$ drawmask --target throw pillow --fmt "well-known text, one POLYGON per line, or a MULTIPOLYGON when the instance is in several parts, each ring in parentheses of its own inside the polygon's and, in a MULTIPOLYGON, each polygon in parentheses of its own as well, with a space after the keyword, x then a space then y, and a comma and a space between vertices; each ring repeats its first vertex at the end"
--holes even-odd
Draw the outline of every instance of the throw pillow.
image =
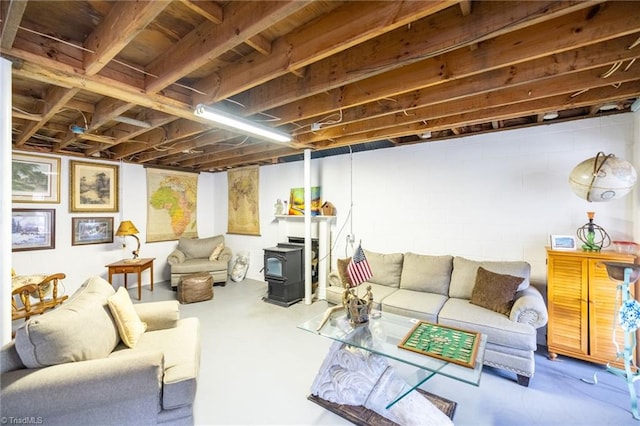
POLYGON ((518 287, 523 282, 524 278, 494 273, 479 266, 477 273, 475 285, 472 292, 470 303, 486 308, 505 315, 509 316, 518 287))
POLYGON ((134 308, 132 302, 128 293, 124 287, 120 287, 116 293, 108 298, 108 304, 112 314, 116 322, 120 337, 125 344, 131 348, 135 347, 138 341, 147 328, 147 324, 141 321, 134 308))
POLYGON ((210 262, 211 261, 217 261, 220 254, 224 248, 224 243, 221 243, 217 245, 209 257, 210 262))
POLYGON ((346 285, 350 287, 352 286, 352 282, 348 273, 347 272, 347 267, 351 261, 351 257, 344 259, 337 259, 337 267, 340 278, 344 287, 346 285))

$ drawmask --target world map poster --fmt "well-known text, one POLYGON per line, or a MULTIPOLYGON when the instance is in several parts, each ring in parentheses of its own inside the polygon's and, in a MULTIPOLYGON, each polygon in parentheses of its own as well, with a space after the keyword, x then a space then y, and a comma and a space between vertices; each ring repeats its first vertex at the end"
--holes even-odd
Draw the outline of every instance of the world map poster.
POLYGON ((198 173, 192 173, 166 170, 162 169, 147 168, 147 192, 148 196, 147 209, 147 242, 152 242, 176 240, 182 237, 194 238, 198 237, 196 220, 197 214, 197 187, 198 173))
POLYGON ((260 235, 259 206, 259 170, 258 166, 253 166, 237 169, 228 170, 228 233, 232 234, 255 235, 260 235))

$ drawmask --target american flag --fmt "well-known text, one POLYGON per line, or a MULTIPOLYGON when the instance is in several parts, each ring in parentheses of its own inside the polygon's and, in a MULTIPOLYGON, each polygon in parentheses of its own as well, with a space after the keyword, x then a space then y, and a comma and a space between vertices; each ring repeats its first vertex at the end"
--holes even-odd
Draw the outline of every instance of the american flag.
POLYGON ((351 286, 353 287, 357 286, 371 278, 373 274, 370 268, 370 266, 361 247, 359 245, 347 267, 347 272, 351 280, 351 286))

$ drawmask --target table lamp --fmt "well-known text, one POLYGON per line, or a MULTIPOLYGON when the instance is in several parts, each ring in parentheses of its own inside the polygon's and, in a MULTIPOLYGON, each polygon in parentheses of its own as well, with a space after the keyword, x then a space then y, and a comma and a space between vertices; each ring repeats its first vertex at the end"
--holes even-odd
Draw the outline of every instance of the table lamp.
POLYGON ((138 230, 135 226, 131 221, 122 221, 117 230, 116 233, 117 236, 125 237, 126 236, 132 236, 136 239, 137 243, 137 247, 132 253, 134 258, 128 261, 133 262, 138 261, 139 252, 140 248, 140 241, 136 234, 140 232, 138 230))

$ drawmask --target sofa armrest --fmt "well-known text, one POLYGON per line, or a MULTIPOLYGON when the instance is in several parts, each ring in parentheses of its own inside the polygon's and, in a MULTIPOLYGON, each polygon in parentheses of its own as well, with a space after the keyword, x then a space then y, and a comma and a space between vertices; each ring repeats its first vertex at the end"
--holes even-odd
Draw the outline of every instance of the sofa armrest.
POLYGON ((343 286, 338 272, 334 270, 329 273, 328 278, 328 282, 329 286, 333 286, 342 288, 343 286))
POLYGON ((171 301, 150 302, 134 304, 134 308, 141 320, 147 324, 147 331, 159 330, 162 329, 175 328, 180 318, 179 304, 177 300, 169 300, 171 301))
MULTIPOLYGON (((79 423, 93 412, 102 410, 106 407, 115 410, 123 406, 123 410, 134 405, 139 410, 137 414, 146 415, 156 414, 160 411, 164 355, 157 350, 147 352, 135 352, 127 355, 86 361, 72 362, 36 369, 21 369, 2 374, 1 392, 2 402, 1 415, 5 418, 9 417, 18 418, 37 416, 48 422, 56 423, 54 419, 72 415, 76 416, 79 423)), ((129 415, 136 416, 135 410, 129 415)))
POLYGON ((219 255, 218 256, 218 260, 228 262, 232 260, 233 254, 232 249, 225 245, 223 249, 219 255))
POLYGON ((176 248, 169 254, 167 258, 167 262, 171 265, 183 263, 186 259, 186 257, 185 253, 180 250, 176 248))
POLYGON ((529 324, 537 329, 545 325, 548 319, 548 312, 542 296, 540 292, 534 287, 530 286, 516 294, 516 299, 511 310, 510 317, 511 320, 516 322, 529 324))

